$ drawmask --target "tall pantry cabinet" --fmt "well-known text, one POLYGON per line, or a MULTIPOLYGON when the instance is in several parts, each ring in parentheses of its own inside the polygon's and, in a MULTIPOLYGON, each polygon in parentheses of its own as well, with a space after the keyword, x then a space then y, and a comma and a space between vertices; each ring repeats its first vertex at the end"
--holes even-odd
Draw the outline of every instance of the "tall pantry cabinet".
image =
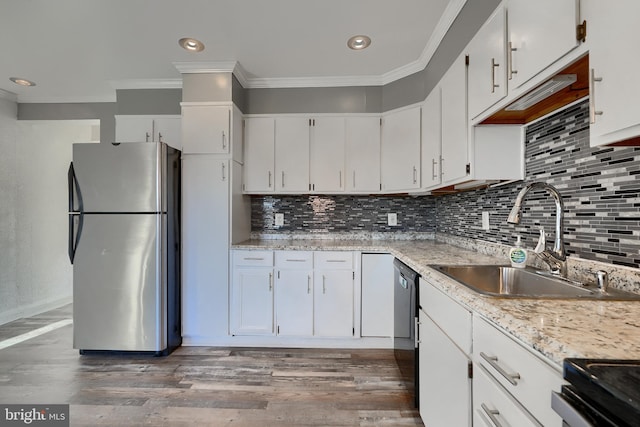
POLYGON ((182 131, 183 135, 182 176, 182 325, 183 342, 187 345, 211 345, 223 341, 229 334, 229 315, 228 311, 230 272, 229 252, 231 243, 249 238, 250 208, 249 199, 242 195, 242 117, 240 111, 231 103, 182 102, 182 131))

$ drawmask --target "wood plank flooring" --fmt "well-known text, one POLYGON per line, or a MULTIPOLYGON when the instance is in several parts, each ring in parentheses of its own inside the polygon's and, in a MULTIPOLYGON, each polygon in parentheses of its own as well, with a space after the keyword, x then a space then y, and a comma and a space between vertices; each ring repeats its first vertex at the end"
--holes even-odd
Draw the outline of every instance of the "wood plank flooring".
MULTIPOLYGON (((72 426, 359 426, 423 426, 417 410, 412 408, 411 398, 390 350, 280 349, 181 347, 165 358, 104 355, 80 355, 72 347, 72 326, 69 325, 4 349, 0 350, 0 403, 69 403, 72 426)), ((0 341, 71 316, 71 305, 63 308, 0 326, 0 341)))

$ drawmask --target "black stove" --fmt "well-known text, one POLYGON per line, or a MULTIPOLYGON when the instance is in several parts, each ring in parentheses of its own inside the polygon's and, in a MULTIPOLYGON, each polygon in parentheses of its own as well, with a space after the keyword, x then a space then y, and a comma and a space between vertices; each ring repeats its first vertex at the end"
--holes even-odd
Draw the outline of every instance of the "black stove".
POLYGON ((562 394, 553 398, 554 409, 563 416, 566 425, 573 427, 584 426, 595 426, 640 427, 640 360, 577 359, 573 358, 564 360, 563 368, 564 378, 569 384, 562 387, 562 394), (568 404, 577 414, 574 418, 563 414, 560 408, 564 404, 568 404))

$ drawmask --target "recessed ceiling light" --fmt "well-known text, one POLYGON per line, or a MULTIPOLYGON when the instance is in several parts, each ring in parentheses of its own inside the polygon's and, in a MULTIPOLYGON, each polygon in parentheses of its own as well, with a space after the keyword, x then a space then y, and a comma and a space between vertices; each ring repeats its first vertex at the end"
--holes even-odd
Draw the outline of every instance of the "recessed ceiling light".
POLYGON ((186 50, 192 52, 198 52, 202 51, 205 48, 204 44, 200 41, 196 39, 190 38, 181 38, 178 42, 180 46, 184 48, 186 50))
POLYGON ((30 80, 18 77, 10 77, 9 79, 13 82, 19 85, 24 86, 31 87, 29 86, 34 86, 37 84, 34 82, 30 81, 30 80))
POLYGON ((371 44, 371 40, 368 36, 364 35, 357 35, 352 37, 347 41, 347 45, 350 49, 357 50, 361 50, 366 48, 371 44))

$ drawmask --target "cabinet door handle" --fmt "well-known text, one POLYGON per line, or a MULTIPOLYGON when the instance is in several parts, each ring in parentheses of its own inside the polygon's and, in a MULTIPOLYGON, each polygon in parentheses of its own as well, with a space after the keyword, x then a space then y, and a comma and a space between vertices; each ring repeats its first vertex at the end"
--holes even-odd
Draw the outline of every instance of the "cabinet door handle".
POLYGON ((591 67, 589 78, 589 101, 590 119, 590 123, 593 124, 596 122, 596 115, 601 115, 604 113, 601 111, 597 111, 595 103, 595 82, 601 82, 603 77, 595 77, 595 70, 591 67))
POLYGON ((444 160, 445 160, 441 155, 440 157, 440 175, 441 179, 443 179, 444 173, 444 160))
POLYGON ((513 75, 513 74, 517 74, 517 70, 513 70, 513 52, 517 51, 517 48, 513 47, 513 46, 512 42, 508 42, 508 79, 512 81, 513 75))
POLYGON ((272 173, 270 170, 268 173, 268 188, 271 188, 272 184, 272 173))
POLYGON ((325 275, 322 276, 323 284, 323 294, 326 294, 326 279, 325 275))
POLYGON ((307 293, 310 294, 311 292, 311 277, 312 276, 308 275, 308 286, 307 293))
POLYGON ((496 67, 499 67, 499 64, 495 62, 495 58, 491 58, 491 93, 495 93, 495 88, 497 88, 501 85, 495 83, 495 71, 496 67))
POLYGON ((145 142, 149 142, 150 135, 149 132, 146 132, 145 135, 145 142))
POLYGON ((437 163, 435 159, 432 159, 432 178, 433 180, 437 179, 436 168, 437 163))
POLYGON ((339 188, 342 188, 342 171, 339 171, 339 188))
POLYGON ((265 259, 261 257, 244 257, 243 260, 250 261, 248 260, 261 261, 265 259))
POLYGON ((286 187, 285 186, 285 173, 283 170, 281 174, 282 178, 281 183, 282 184, 282 188, 286 187))
POLYGON ((503 367, 499 365, 498 361, 498 357, 494 356, 489 356, 483 352, 480 352, 480 356, 504 377, 510 383, 515 386, 517 386, 517 382, 520 378, 520 373, 510 373, 506 371, 503 367))
POLYGON ((273 288, 273 274, 271 271, 269 274, 269 292, 271 292, 273 288))
POLYGON ((287 262, 305 262, 308 260, 304 259, 286 259, 287 262))
POLYGON ((499 411, 494 409, 494 410, 488 408, 488 407, 485 403, 481 403, 481 407, 483 411, 491 420, 496 427, 501 427, 503 426, 497 418, 497 417, 500 413, 499 411))
POLYGON ((354 169, 353 174, 353 188, 356 188, 356 172, 354 169))
POLYGON ((347 262, 347 260, 341 259, 328 259, 330 260, 326 260, 326 262, 331 263, 342 263, 347 262))
POLYGON ((226 135, 224 129, 222 132, 222 146, 223 150, 226 150, 227 145, 226 142, 226 135))
POLYGON ((226 167, 225 163, 222 163, 222 181, 225 181, 226 179, 226 167))
POLYGON ((413 166, 413 184, 416 184, 417 182, 417 170, 415 166, 413 166))
POLYGON ((158 142, 163 142, 162 140, 162 136, 160 132, 158 132, 158 142))

